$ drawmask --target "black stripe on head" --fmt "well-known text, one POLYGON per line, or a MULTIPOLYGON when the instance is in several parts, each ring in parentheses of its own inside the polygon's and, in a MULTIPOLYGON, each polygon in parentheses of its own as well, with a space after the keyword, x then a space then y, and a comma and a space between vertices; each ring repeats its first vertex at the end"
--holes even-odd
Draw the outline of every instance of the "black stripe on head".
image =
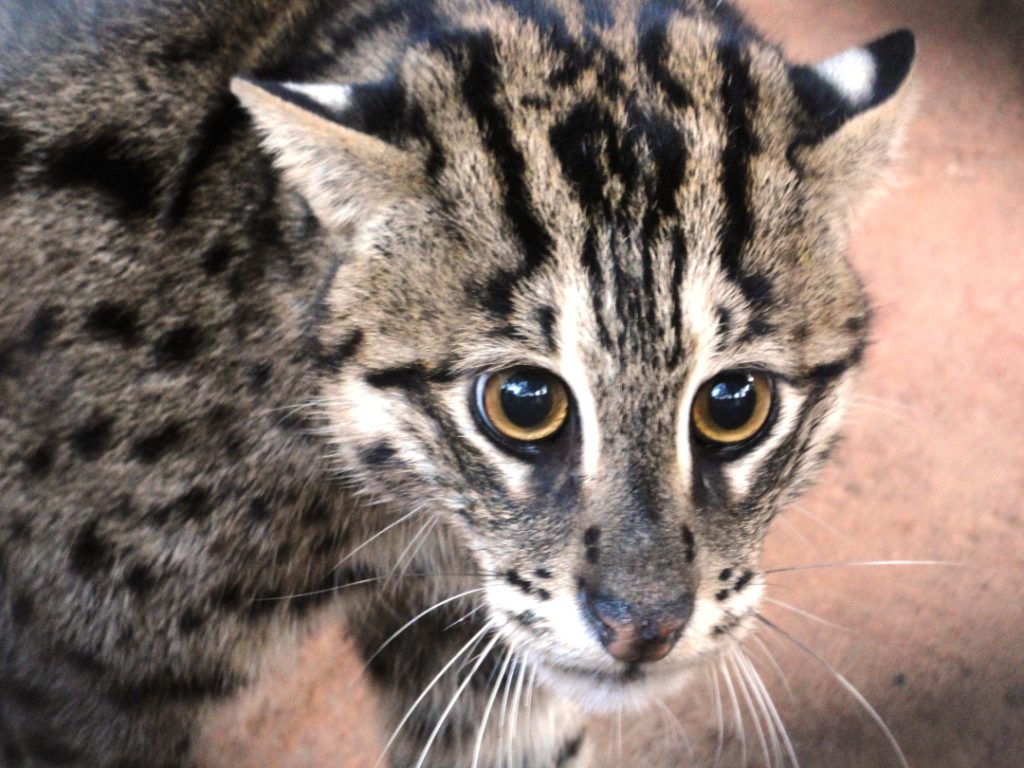
POLYGON ((592 100, 585 100, 576 105, 563 120, 553 125, 549 132, 549 140, 564 175, 573 188, 582 207, 589 216, 602 211, 608 213, 604 192, 608 179, 605 168, 597 150, 606 141, 610 142, 615 130, 608 112, 592 100))
POLYGON ((739 279, 741 259, 744 249, 752 234, 753 227, 748 196, 750 156, 759 152, 758 142, 752 130, 750 115, 757 103, 758 93, 750 75, 750 63, 747 53, 739 48, 739 43, 734 39, 726 37, 718 42, 718 59, 723 71, 721 93, 727 133, 726 144, 722 152, 721 182, 725 201, 725 218, 720 229, 719 238, 723 268, 732 279, 739 279))
POLYGON ((449 383, 455 380, 454 375, 443 366, 432 369, 428 369, 424 364, 412 364, 367 372, 365 379, 368 384, 380 389, 390 389, 395 388, 405 390, 409 392, 424 392, 428 383, 449 383))
POLYGON ((363 342, 364 335, 361 329, 356 329, 332 347, 326 347, 318 338, 307 336, 309 350, 317 366, 330 372, 337 373, 344 367, 345 363, 356 355, 363 342))
POLYGON ((165 221, 172 226, 180 224, 187 212, 202 174, 215 159, 220 151, 244 135, 251 119, 233 94, 226 93, 217 105, 206 114, 197 128, 190 150, 191 154, 184 169, 175 183, 176 192, 165 210, 165 221))
POLYGON ((684 137, 671 119, 659 114, 650 114, 635 108, 630 111, 631 124, 640 130, 631 130, 628 135, 628 149, 636 153, 640 152, 639 139, 643 138, 649 149, 652 164, 656 169, 656 177, 645 181, 648 208, 643 218, 641 230, 643 247, 647 249, 658 230, 662 220, 677 213, 676 195, 685 178, 687 162, 687 150, 684 137))
POLYGON ((681 363, 683 355, 682 301, 683 281, 683 270, 688 257, 686 238, 679 229, 672 231, 671 242, 672 274, 671 293, 672 298, 671 313, 671 321, 674 337, 674 342, 669 361, 670 365, 677 366, 681 363))
POLYGON ((504 96, 499 78, 500 67, 494 42, 488 33, 462 36, 461 43, 467 62, 462 80, 462 95, 476 122, 486 150, 495 159, 504 193, 504 212, 519 245, 522 261, 515 270, 502 270, 489 281, 484 293, 494 303, 490 308, 505 316, 510 311, 516 284, 534 274, 550 255, 553 249, 553 239, 537 215, 526 180, 526 161, 516 142, 509 124, 509 115, 500 103, 504 96))
POLYGON ((675 78, 664 65, 670 54, 667 32, 663 23, 658 23, 645 30, 641 35, 639 41, 639 57, 644 69, 671 105, 679 109, 690 107, 693 103, 692 98, 685 85, 675 78))
POLYGON ((867 343, 861 340, 847 356, 839 360, 829 363, 817 365, 808 370, 803 377, 804 381, 816 387, 827 386, 832 384, 849 370, 861 362, 867 343))
POLYGON ((592 227, 587 231, 581 254, 581 260, 589 281, 591 292, 592 306, 597 327, 599 341, 605 349, 611 349, 613 344, 609 330, 604 319, 602 310, 605 287, 605 280, 599 257, 596 233, 592 227))

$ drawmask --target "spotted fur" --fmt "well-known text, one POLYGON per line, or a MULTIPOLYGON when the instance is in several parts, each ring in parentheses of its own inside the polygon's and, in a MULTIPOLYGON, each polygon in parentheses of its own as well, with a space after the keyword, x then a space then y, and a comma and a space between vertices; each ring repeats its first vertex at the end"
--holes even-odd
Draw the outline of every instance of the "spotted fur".
POLYGON ((191 735, 204 708, 246 686, 273 644, 290 641, 339 601, 383 697, 393 766, 586 765, 579 712, 666 691, 748 625, 760 594, 757 555, 770 520, 809 479, 834 444, 846 390, 866 344, 869 306, 844 254, 850 217, 890 164, 904 121, 913 38, 900 32, 812 67, 791 65, 723 2, 443 0, 404 2, 122 0, 53 4, 17 0, 0 11, 0 616, 0 766, 191 766, 191 735), (473 413, 472 390, 478 375, 525 363, 558 373, 573 394, 570 420, 542 456, 523 458, 492 442, 473 413), (770 433, 746 454, 726 462, 703 453, 691 438, 690 403, 702 381, 740 365, 772 372, 777 400, 770 433), (686 613, 670 654, 649 664, 617 661, 591 614, 588 600, 686 613), (492 709, 500 687, 518 692, 538 681, 529 698, 511 695, 523 725, 505 742, 492 709))

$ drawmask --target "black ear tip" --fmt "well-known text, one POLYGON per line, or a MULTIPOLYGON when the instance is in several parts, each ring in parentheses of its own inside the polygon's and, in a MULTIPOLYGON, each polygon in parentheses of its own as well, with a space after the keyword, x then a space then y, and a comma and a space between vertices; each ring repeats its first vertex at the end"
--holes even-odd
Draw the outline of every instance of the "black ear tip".
POLYGON ((907 29, 900 29, 873 41, 865 47, 875 60, 877 68, 877 80, 875 104, 886 100, 898 89, 909 73, 916 54, 916 42, 913 33, 907 29))

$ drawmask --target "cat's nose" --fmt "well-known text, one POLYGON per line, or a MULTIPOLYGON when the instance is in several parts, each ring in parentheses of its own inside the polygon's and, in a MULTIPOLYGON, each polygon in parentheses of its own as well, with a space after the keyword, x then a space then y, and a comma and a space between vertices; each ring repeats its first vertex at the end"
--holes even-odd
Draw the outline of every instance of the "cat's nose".
POLYGON ((672 649, 681 636, 693 610, 693 596, 687 593, 675 599, 652 608, 638 606, 604 592, 586 589, 581 593, 584 607, 601 643, 613 658, 628 663, 654 662, 664 658, 672 649))

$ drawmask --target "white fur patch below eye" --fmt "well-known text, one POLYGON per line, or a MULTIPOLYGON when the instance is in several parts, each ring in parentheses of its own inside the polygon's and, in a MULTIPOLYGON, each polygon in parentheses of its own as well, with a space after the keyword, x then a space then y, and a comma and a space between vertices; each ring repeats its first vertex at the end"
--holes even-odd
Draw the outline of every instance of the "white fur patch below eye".
POLYGON ((854 107, 867 106, 873 99, 877 77, 877 64, 875 58, 868 50, 861 48, 853 48, 838 54, 822 62, 815 67, 816 72, 829 83, 854 107))
POLYGON ((582 466, 584 474, 591 476, 596 474, 599 462, 601 433, 595 401, 589 384, 587 368, 580 356, 581 339, 580 335, 581 319, 579 314, 583 306, 577 285, 573 282, 566 287, 565 298, 560 316, 559 340, 561 357, 560 362, 560 374, 571 390, 575 399, 582 432, 582 466))
POLYGON ((305 96, 332 111, 342 111, 349 105, 351 91, 350 87, 336 84, 295 83, 287 82, 281 84, 285 89, 305 96))

